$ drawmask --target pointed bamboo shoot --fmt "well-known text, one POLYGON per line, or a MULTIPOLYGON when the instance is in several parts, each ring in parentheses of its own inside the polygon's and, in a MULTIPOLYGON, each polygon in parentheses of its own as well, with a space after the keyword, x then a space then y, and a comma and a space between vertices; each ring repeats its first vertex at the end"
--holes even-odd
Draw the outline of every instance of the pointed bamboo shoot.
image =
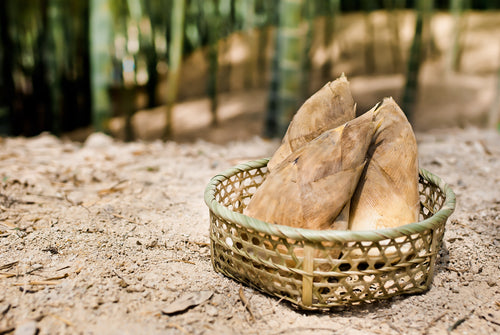
POLYGON ((381 120, 381 126, 375 133, 373 142, 368 150, 368 160, 355 192, 352 198, 349 220, 349 229, 354 230, 368 230, 394 227, 418 221, 419 209, 418 172, 417 143, 411 126, 402 111, 392 98, 386 98, 380 106, 375 110, 376 120, 381 120))
POLYGON ((326 131, 313 140, 305 144, 291 154, 272 170, 253 196, 244 213, 249 216, 271 223, 311 229, 347 229, 347 218, 343 215, 338 223, 336 219, 343 210, 348 206, 364 167, 366 159, 366 154, 377 126, 374 113, 371 111, 337 128, 326 131))
POLYGON ((296 113, 292 120, 282 141, 281 145, 277 150, 268 164, 269 171, 271 171, 288 156, 295 151, 327 130, 337 127, 355 118, 355 105, 352 97, 347 79, 343 75, 334 81, 327 84, 307 100, 296 113))

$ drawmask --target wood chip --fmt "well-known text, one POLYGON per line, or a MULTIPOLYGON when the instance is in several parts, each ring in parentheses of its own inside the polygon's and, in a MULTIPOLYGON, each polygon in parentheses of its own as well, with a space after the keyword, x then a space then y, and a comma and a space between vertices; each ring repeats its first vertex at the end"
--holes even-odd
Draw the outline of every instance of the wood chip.
POLYGON ((252 310, 249 302, 244 293, 243 287, 241 286, 240 285, 239 292, 239 296, 244 306, 244 307, 249 313, 251 317, 251 321, 255 320, 255 317, 252 310))
POLYGON ((125 185, 121 185, 126 182, 128 181, 126 180, 122 180, 117 183, 109 188, 99 190, 98 193, 98 195, 102 197, 103 196, 117 192, 118 192, 124 189, 125 187, 125 185))
POLYGON ((484 151, 484 153, 491 156, 492 154, 492 153, 489 149, 484 140, 479 140, 478 142, 484 151))
POLYGON ((13 277, 17 275, 16 273, 5 272, 1 272, 0 274, 0 278, 8 278, 13 277))
POLYGON ((18 264, 19 262, 20 261, 16 261, 2 265, 0 265, 0 270, 5 270, 10 268, 18 264))
POLYGON ((30 281, 26 283, 16 283, 12 284, 13 286, 17 286, 34 285, 56 285, 60 284, 60 281, 54 280, 44 280, 40 281, 30 281))
POLYGON ((184 293, 173 302, 161 310, 163 314, 170 315, 180 313, 185 311, 191 308, 199 305, 211 298, 214 292, 208 290, 204 290, 204 291, 184 293))
POLYGON ((47 278, 46 277, 45 281, 54 281, 66 278, 70 275, 67 273, 64 274, 59 276, 47 278))
POLYGON ((471 317, 474 312, 474 308, 470 313, 454 322, 453 324, 448 327, 447 331, 450 332, 454 330, 468 319, 471 317))
POLYGON ((116 213, 112 213, 110 214, 116 218, 121 219, 122 219, 130 223, 137 224, 141 224, 141 223, 136 221, 136 220, 129 218, 126 217, 120 214, 116 213))
POLYGON ((56 270, 56 273, 58 271, 62 271, 62 270, 70 268, 70 266, 68 265, 66 266, 64 266, 56 270))
POLYGON ((423 334, 428 334, 429 330, 441 319, 448 313, 446 312, 445 312, 440 315, 432 320, 431 321, 425 328, 423 332, 423 334))
POLYGON ((43 265, 39 264, 35 264, 32 268, 33 269, 27 270, 25 274, 31 274, 36 271, 43 269, 43 265))
POLYGON ((191 264, 195 265, 195 263, 191 261, 180 259, 168 259, 167 262, 180 262, 184 263, 191 264))
POLYGON ((188 241, 190 242, 201 247, 209 247, 210 245, 210 243, 206 242, 188 241))

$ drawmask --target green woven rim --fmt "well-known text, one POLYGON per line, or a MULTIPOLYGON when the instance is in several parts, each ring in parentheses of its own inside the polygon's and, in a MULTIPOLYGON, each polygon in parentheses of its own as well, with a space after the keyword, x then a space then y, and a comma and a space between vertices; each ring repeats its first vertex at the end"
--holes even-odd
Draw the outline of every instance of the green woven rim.
POLYGON ((269 158, 264 158, 238 165, 226 170, 212 178, 205 189, 204 198, 205 202, 211 211, 219 217, 230 222, 236 223, 248 229, 274 236, 308 242, 335 241, 341 242, 352 241, 378 241, 416 233, 420 233, 429 229, 434 229, 440 225, 454 212, 456 200, 455 195, 451 188, 440 178, 428 171, 422 168, 419 169, 420 175, 426 180, 438 187, 445 195, 445 200, 443 205, 438 212, 425 220, 393 228, 363 231, 335 230, 316 230, 297 228, 281 225, 268 223, 233 211, 220 204, 215 198, 216 186, 220 183, 239 172, 243 172, 263 167, 267 165, 269 158))

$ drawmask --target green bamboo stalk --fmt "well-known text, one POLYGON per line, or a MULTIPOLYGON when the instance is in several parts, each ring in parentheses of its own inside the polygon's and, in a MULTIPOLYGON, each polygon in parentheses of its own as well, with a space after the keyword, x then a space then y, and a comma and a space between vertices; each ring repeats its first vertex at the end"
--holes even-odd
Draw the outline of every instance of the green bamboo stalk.
POLYGON ((134 21, 138 24, 143 14, 141 3, 139 0, 127 0, 127 4, 130 15, 134 21))
MULTIPOLYGON (((278 131, 278 111, 279 91, 278 93, 280 78, 279 64, 280 60, 279 56, 281 54, 280 50, 281 46, 279 42, 277 31, 273 31, 272 38, 272 42, 274 46, 274 53, 272 54, 271 67, 271 76, 269 88, 269 97, 266 115, 263 135, 268 138, 277 137, 278 131)), ((267 3, 277 4, 279 6, 271 8, 267 7, 269 15, 269 24, 275 27, 279 26, 280 13, 278 9, 281 2, 277 1, 276 3, 272 2, 267 3)))
POLYGON ((68 61, 64 78, 64 83, 70 83, 71 99, 64 95, 64 113, 63 124, 66 130, 72 130, 76 128, 85 127, 91 124, 91 104, 90 65, 90 40, 89 36, 90 32, 90 10, 88 1, 82 2, 73 2, 71 8, 70 14, 64 18, 66 27, 71 26, 72 30, 65 30, 66 34, 67 55, 68 61))
POLYGON ((457 72, 460 70, 461 58, 463 51, 463 45, 462 41, 466 23, 464 12, 470 6, 470 2, 466 0, 450 0, 450 11, 453 18, 452 45, 448 52, 448 72, 457 72))
POLYGON ((372 20, 371 15, 373 8, 373 2, 369 0, 363 0, 362 3, 364 17, 365 27, 365 55, 365 73, 373 73, 375 70, 375 54, 374 49, 375 31, 372 20))
POLYGON ((311 88, 312 88, 310 84, 312 76, 312 60, 311 49, 313 41, 314 35, 315 3, 314 1, 306 1, 304 4, 305 17, 307 21, 307 30, 304 39, 304 44, 303 53, 305 56, 302 62, 302 75, 303 77, 301 81, 301 97, 303 101, 310 95, 309 92, 311 88))
POLYGON ((185 28, 185 44, 190 46, 194 49, 201 47, 203 37, 207 30, 201 27, 204 27, 205 22, 202 9, 203 5, 200 0, 192 0, 188 2, 186 9, 185 28))
POLYGON ((8 14, 10 2, 8 1, 0 1, 0 71, 0 135, 12 135, 12 126, 11 122, 13 111, 12 106, 12 102, 14 91, 14 85, 12 73, 13 67, 13 42, 9 33, 10 18, 8 14))
POLYGON ((211 0, 206 2, 205 2, 203 10, 207 21, 208 35, 208 54, 207 54, 209 66, 208 70, 207 85, 206 87, 208 96, 210 101, 210 112, 212 116, 211 125, 214 126, 218 124, 217 113, 219 101, 218 96, 219 79, 218 81, 219 64, 218 60, 219 56, 219 40, 221 36, 221 15, 218 0, 211 0))
MULTIPOLYGON (((148 107, 153 108, 156 104, 156 89, 158 78, 156 69, 158 60, 155 48, 154 33, 154 26, 152 22, 156 13, 151 13, 151 5, 150 1, 131 0, 127 0, 129 11, 134 23, 137 27, 139 32, 139 39, 140 47, 139 54, 144 56, 147 74, 146 90, 148 97, 148 107)), ((138 70, 140 70, 139 66, 136 66, 136 75, 138 70)))
POLYGON ((138 26, 138 22, 141 17, 141 8, 137 1, 132 0, 128 1, 124 0, 113 0, 111 9, 113 16, 114 32, 115 36, 112 61, 113 61, 113 81, 111 84, 111 93, 113 104, 113 108, 119 115, 124 117, 124 125, 123 129, 125 142, 134 140, 134 134, 132 122, 132 118, 135 111, 135 77, 138 66, 135 66, 133 76, 130 76, 130 65, 124 66, 124 62, 128 62, 132 61, 135 65, 137 57, 130 54, 126 42, 122 44, 116 44, 116 38, 124 38, 127 42, 131 38, 141 38, 138 36, 129 36, 128 31, 129 25, 133 25, 138 26), (127 73, 125 76, 124 67, 127 73))
POLYGON ((321 71, 322 75, 322 82, 330 81, 334 62, 333 55, 333 48, 331 47, 335 39, 336 32, 339 18, 341 11, 340 4, 340 0, 331 0, 327 2, 327 11, 325 19, 324 29, 323 34, 323 47, 330 52, 328 52, 326 61, 322 65, 321 71))
POLYGON ((211 43, 209 46, 209 56, 208 54, 209 62, 209 74, 207 82, 207 93, 209 97, 210 101, 210 112, 212 116, 211 122, 211 126, 216 126, 218 123, 217 112, 219 103, 218 94, 218 67, 219 69, 218 60, 218 43, 211 43))
MULTIPOLYGON (((488 126, 491 128, 495 128, 495 126, 500 133, 500 65, 497 74, 497 85, 496 90, 495 97, 489 112, 488 115, 488 126)), ((499 55, 500 56, 500 52, 499 55)), ((500 61, 500 57, 499 58, 500 61)))
POLYGON ((270 32, 269 27, 264 26, 257 29, 257 57, 256 66, 257 86, 260 88, 264 87, 266 84, 268 68, 267 55, 268 44, 270 32))
POLYGON ((243 24, 243 31, 248 49, 249 50, 245 64, 244 75, 244 87, 248 89, 254 86, 256 82, 257 64, 257 40, 255 26, 255 0, 247 0, 243 2, 244 8, 242 8, 245 13, 243 24))
POLYGON ((210 112, 212 117, 211 122, 212 127, 218 124, 217 112, 219 103, 218 94, 218 74, 219 70, 218 57, 219 53, 218 48, 218 41, 210 43, 208 52, 209 64, 209 71, 207 83, 207 93, 210 100, 210 112))
POLYGON ((89 26, 91 78, 90 77, 92 102, 92 120, 95 130, 100 131, 108 131, 107 122, 112 115, 111 108, 111 102, 108 89, 111 81, 111 63, 110 45, 112 45, 112 20, 110 8, 110 0, 91 0, 90 5, 90 21, 89 26))
POLYGON ((268 64, 268 58, 267 54, 268 50, 268 43, 271 38, 274 30, 270 27, 274 26, 273 16, 275 16, 276 1, 257 0, 256 4, 257 10, 258 25, 257 62, 257 85, 262 88, 267 84, 268 64))
POLYGON ((422 37, 423 57, 428 58, 432 57, 438 53, 438 48, 432 31, 431 22, 434 11, 434 1, 430 0, 418 0, 417 5, 422 12, 423 20, 422 37))
MULTIPOLYGON (((139 0, 127 0, 127 4, 129 15, 132 20, 129 24, 136 26, 138 31, 139 51, 135 56, 135 75, 136 79, 139 68, 138 61, 142 53, 146 54, 146 63, 149 63, 148 54, 155 53, 155 51, 151 44, 151 35, 147 36, 144 33, 141 28, 141 21, 143 18, 143 9, 139 0)), ((134 134, 132 122, 132 118, 136 108, 134 101, 137 85, 132 85, 134 86, 121 88, 120 93, 121 106, 124 111, 125 117, 125 125, 124 129, 125 137, 125 141, 132 141, 134 138, 134 134)), ((153 86, 152 93, 150 87, 146 85, 148 97, 148 104, 153 103, 155 99, 155 86, 153 86)), ((148 83, 151 83, 151 76, 148 70, 148 83)), ((154 64, 154 68, 156 68, 156 64, 154 64)))
POLYGON ((47 20, 47 39, 44 50, 47 73, 47 81, 49 85, 50 95, 50 102, 52 125, 52 130, 58 135, 62 130, 62 91, 61 82, 65 57, 64 32, 63 11, 65 1, 61 0, 49 0, 47 9, 48 13, 47 20))
POLYGON ((398 10, 402 8, 401 1, 393 0, 384 0, 384 5, 387 9, 388 25, 390 33, 390 42, 391 54, 393 62, 393 68, 394 72, 398 72, 402 69, 401 49, 401 45, 399 32, 400 30, 398 16, 398 10))
POLYGON ((274 136, 283 136, 291 120, 297 109, 301 97, 302 65, 303 45, 304 47, 303 34, 301 30, 301 17, 303 4, 303 0, 281 0, 279 6, 279 21, 277 41, 279 45, 277 50, 278 64, 278 74, 279 78, 277 88, 277 128, 274 136))
POLYGON ((153 7, 150 1, 145 1, 144 4, 146 13, 148 14, 148 18, 150 26, 149 36, 141 31, 141 37, 143 41, 145 55, 147 64, 148 80, 146 84, 146 89, 148 97, 148 107, 152 108, 157 105, 156 90, 158 83, 158 74, 157 70, 158 60, 158 56, 156 51, 155 36, 157 27, 155 13, 153 13, 153 7))
POLYGON ((185 18, 186 0, 173 0, 173 4, 171 14, 170 42, 168 54, 168 63, 169 67, 168 74, 168 79, 166 97, 166 125, 164 131, 164 139, 168 139, 172 137, 173 129, 173 119, 172 115, 173 111, 173 107, 177 99, 179 82, 182 60, 184 37, 184 24, 185 18))
POLYGON ((420 67, 422 59, 422 36, 424 16, 425 15, 424 2, 425 2, 430 0, 419 0, 418 7, 416 15, 415 32, 411 47, 407 65, 406 84, 404 90, 402 104, 402 108, 410 122, 413 120, 413 111, 416 103, 418 90, 418 79, 420 67))
POLYGON ((50 91, 46 76, 47 72, 47 65, 45 58, 46 56, 44 51, 47 39, 47 8, 48 4, 46 0, 38 3, 38 13, 34 13, 35 23, 36 21, 35 32, 36 38, 31 46, 34 57, 34 63, 32 75, 32 83, 33 91, 32 95, 34 104, 33 108, 40 111, 32 114, 32 121, 31 125, 24 124, 31 128, 25 134, 29 136, 34 135, 46 130, 50 130, 52 122, 50 91))
POLYGON ((218 64, 219 55, 225 55, 229 53, 232 47, 232 40, 227 36, 236 30, 236 26, 238 14, 238 5, 242 1, 230 0, 199 0, 202 4, 205 28, 207 32, 207 59, 209 63, 206 91, 210 99, 210 109, 212 116, 212 125, 217 124, 216 112, 218 107, 218 100, 217 92, 222 91, 231 91, 233 65, 231 60, 225 60, 223 64, 218 64), (223 76, 218 75, 220 67, 222 68, 223 76), (213 45, 216 40, 218 45, 213 45), (224 21, 224 25, 220 24, 224 21))

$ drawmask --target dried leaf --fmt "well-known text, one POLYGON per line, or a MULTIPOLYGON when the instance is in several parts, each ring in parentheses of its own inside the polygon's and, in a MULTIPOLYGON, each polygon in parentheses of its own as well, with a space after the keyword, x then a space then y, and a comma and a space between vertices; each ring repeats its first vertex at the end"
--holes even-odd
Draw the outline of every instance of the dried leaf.
POLYGON ((203 291, 186 293, 177 298, 173 303, 169 304, 166 308, 162 309, 162 313, 169 315, 178 313, 183 312, 187 310, 192 307, 199 305, 212 297, 213 293, 212 291, 205 290, 203 291))

